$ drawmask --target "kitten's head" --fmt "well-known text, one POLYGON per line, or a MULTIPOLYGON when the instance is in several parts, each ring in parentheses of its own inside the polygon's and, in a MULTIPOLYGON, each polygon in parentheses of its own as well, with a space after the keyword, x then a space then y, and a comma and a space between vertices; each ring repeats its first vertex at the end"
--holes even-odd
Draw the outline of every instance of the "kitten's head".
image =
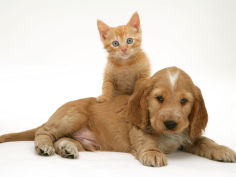
POLYGON ((138 13, 134 13, 130 20, 126 25, 115 27, 110 27, 103 22, 99 20, 98 19, 97 24, 101 39, 104 45, 104 48, 108 51, 109 55, 117 59, 119 58, 122 59, 126 59, 133 55, 137 53, 140 48, 142 38, 141 35, 142 34, 140 26, 140 21, 138 13))

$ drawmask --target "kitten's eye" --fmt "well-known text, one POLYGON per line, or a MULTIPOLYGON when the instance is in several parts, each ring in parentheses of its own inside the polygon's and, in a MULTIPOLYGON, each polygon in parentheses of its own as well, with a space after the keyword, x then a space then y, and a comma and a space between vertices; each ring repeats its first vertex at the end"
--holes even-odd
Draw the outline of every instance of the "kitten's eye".
POLYGON ((114 41, 113 40, 112 45, 115 47, 119 46, 119 42, 118 41, 114 41))
POLYGON ((164 102, 164 98, 161 96, 157 96, 159 97, 156 97, 159 102, 162 103, 164 102))
POLYGON ((132 38, 128 38, 127 40, 127 44, 132 44, 133 43, 133 39, 132 38))
POLYGON ((185 98, 182 98, 180 101, 181 104, 184 105, 189 101, 185 98))

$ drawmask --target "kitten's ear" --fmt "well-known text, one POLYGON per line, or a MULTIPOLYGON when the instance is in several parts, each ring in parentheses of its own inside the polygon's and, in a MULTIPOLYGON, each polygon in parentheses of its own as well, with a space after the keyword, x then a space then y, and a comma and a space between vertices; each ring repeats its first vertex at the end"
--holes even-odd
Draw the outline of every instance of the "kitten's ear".
POLYGON ((129 25, 137 29, 138 32, 140 28, 140 20, 139 16, 137 12, 135 12, 132 16, 129 22, 128 21, 128 25, 129 25))
POLYGON ((104 40, 105 40, 107 36, 107 32, 109 31, 110 27, 100 20, 97 20, 97 25, 100 35, 101 39, 104 40))

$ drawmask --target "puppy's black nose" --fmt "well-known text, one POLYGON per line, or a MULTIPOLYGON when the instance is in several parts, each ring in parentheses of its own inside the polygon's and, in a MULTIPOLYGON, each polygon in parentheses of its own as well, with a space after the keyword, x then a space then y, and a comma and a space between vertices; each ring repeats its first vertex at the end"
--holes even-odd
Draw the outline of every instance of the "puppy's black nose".
POLYGON ((166 128, 170 130, 174 129, 177 125, 177 123, 173 121, 164 121, 164 124, 166 128))

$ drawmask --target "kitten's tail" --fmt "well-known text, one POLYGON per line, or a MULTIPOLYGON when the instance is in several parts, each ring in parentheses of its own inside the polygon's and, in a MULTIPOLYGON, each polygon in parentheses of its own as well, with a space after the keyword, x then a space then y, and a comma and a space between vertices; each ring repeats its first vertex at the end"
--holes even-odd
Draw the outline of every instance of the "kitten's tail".
POLYGON ((42 126, 29 130, 28 130, 21 132, 17 133, 13 133, 5 134, 0 136, 0 143, 6 142, 17 141, 33 141, 35 137, 35 134, 38 129, 43 126, 42 124, 42 126))

